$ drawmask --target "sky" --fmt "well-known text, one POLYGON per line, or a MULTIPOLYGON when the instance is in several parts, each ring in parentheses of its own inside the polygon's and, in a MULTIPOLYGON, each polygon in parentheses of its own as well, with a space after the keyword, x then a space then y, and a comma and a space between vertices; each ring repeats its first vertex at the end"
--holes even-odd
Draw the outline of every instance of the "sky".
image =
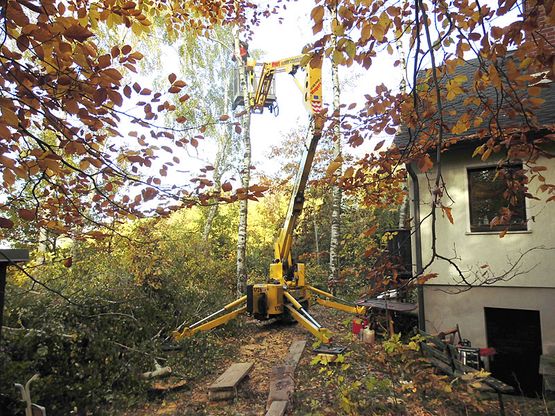
MULTIPOLYGON (((279 106, 279 116, 275 117, 267 111, 261 115, 253 115, 251 125, 251 137, 254 164, 264 170, 272 172, 279 168, 268 159, 267 151, 271 145, 281 143, 284 134, 294 129, 307 127, 308 121, 308 114, 304 107, 302 95, 289 74, 279 74, 275 76, 276 86, 276 94, 279 106)), ((249 45, 249 50, 258 50, 262 52, 261 61, 272 61, 301 54, 303 47, 315 39, 312 33, 312 22, 310 15, 313 5, 310 1, 289 2, 285 11, 279 14, 284 19, 281 25, 275 16, 265 20, 255 29, 253 38, 249 45)), ((375 86, 382 83, 395 88, 399 85, 401 78, 401 70, 393 68, 394 58, 385 55, 376 60, 370 71, 363 70, 355 64, 351 68, 340 67, 340 80, 342 84, 342 102, 348 104, 355 102, 363 103, 363 94, 375 91, 375 86)), ((324 62, 323 72, 324 102, 330 104, 332 99, 331 88, 331 70, 329 62, 324 62)), ((345 148, 345 150, 361 155, 372 150, 377 142, 384 138, 376 138, 365 143, 356 150, 345 148)))
MULTIPOLYGON (((308 125, 308 114, 304 106, 302 94, 289 74, 280 73, 275 75, 276 90, 279 112, 277 117, 265 110, 264 114, 252 114, 251 121, 252 163, 256 168, 255 172, 263 172, 267 174, 275 174, 282 167, 269 157, 269 151, 272 146, 279 146, 288 132, 297 130, 304 131, 308 125)), ((267 19, 263 19, 259 25, 253 28, 253 37, 249 44, 250 51, 258 51, 260 55, 259 62, 271 61, 299 55, 304 46, 315 40, 312 30, 312 20, 309 16, 313 6, 313 1, 300 0, 287 2, 286 9, 280 12, 279 17, 274 15, 267 19)), ((400 57, 395 54, 391 56, 384 51, 374 59, 370 69, 366 70, 355 64, 350 67, 340 67, 340 77, 342 85, 341 97, 344 104, 365 102, 364 94, 374 93, 376 86, 383 83, 394 90, 399 87, 402 76, 401 68, 393 66, 394 61, 400 57)), ((207 164, 200 159, 212 163, 216 145, 207 140, 199 145, 198 156, 193 149, 188 149, 192 157, 180 155, 182 162, 179 170, 194 172, 207 164)), ((344 144, 343 151, 360 157, 372 151, 376 143, 385 139, 387 145, 392 137, 384 133, 362 143, 364 144, 354 150, 344 144)), ((178 53, 169 44, 163 54, 164 72, 174 72, 180 76, 179 62, 177 58, 178 53)), ((325 60, 323 70, 324 103, 331 104, 331 70, 329 60, 325 60)), ((259 0, 262 7, 268 0, 259 0)), ((485 0, 487 4, 496 0, 485 0)), ((496 25, 507 23, 496 21, 496 25)), ((504 20, 509 20, 515 18, 510 16, 504 20)), ((179 178, 171 178, 179 183, 179 178)))

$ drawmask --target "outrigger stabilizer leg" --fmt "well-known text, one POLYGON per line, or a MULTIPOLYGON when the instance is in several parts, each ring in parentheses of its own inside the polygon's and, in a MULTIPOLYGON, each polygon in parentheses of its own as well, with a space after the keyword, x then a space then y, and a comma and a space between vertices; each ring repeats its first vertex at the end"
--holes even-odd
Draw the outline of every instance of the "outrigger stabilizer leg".
POLYGON ((290 304, 286 304, 284 305, 295 320, 311 333, 320 341, 324 344, 329 344, 332 340, 332 333, 327 329, 322 327, 290 293, 284 292, 285 297, 289 300, 290 304))
POLYGON ((313 287, 309 285, 304 286, 310 291, 322 297, 315 297, 315 301, 319 304, 327 307, 343 311, 351 314, 356 315, 362 316, 366 314, 366 307, 357 305, 351 302, 346 301, 337 297, 332 294, 320 289, 313 287), (324 297, 325 299, 320 298, 324 297))
POLYGON ((235 318, 240 314, 246 312, 246 304, 247 297, 246 295, 228 304, 219 310, 191 325, 182 329, 183 325, 182 325, 175 331, 173 331, 172 335, 175 340, 179 340, 185 337, 191 336, 200 331, 207 331, 221 325, 226 323, 235 318), (232 309, 241 305, 244 305, 234 310, 232 309), (227 311, 231 311, 222 315, 220 315, 227 311))

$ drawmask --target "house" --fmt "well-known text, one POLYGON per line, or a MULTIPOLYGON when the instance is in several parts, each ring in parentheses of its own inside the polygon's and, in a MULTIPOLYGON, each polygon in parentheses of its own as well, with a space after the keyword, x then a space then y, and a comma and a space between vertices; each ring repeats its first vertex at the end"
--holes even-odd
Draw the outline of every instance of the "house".
MULTIPOLYGON (((528 184, 528 191, 541 200, 520 197, 512 201, 512 215, 506 224, 492 226, 492 221, 509 202, 504 194, 511 175, 521 175, 524 162, 513 159, 503 175, 498 175, 498 162, 504 155, 502 151, 482 160, 479 154, 473 157, 474 150, 489 138, 475 136, 478 127, 471 127, 460 136, 451 135, 441 157, 442 173, 447 192, 442 198, 445 210, 438 206, 436 224, 437 252, 452 261, 436 258, 424 273, 438 274, 420 287, 419 312, 421 328, 430 333, 437 333, 459 326, 462 337, 478 348, 494 347, 496 354, 484 359, 486 366, 493 375, 525 394, 533 396, 542 392, 542 378, 538 370, 540 357, 555 356, 555 202, 545 203, 553 195, 537 191, 541 184, 537 177, 528 184)), ((422 174, 415 161, 408 163, 412 256, 415 275, 432 259, 432 224, 430 215, 435 167, 422 174)), ((555 131, 555 85, 547 83, 542 87, 541 98, 546 101, 534 114, 543 131, 555 131)), ((538 171, 548 183, 555 183, 555 160, 541 155, 535 165, 546 167, 538 171)), ((471 61, 456 69, 452 76, 473 79, 476 61, 471 61)), ((450 102, 445 114, 463 114, 466 103, 463 96, 450 102)), ((517 132, 522 119, 506 118, 503 126, 517 132)), ((399 148, 407 148, 409 136, 402 131, 394 140, 399 148)), ((555 152, 555 140, 543 148, 555 152)), ((454 120, 444 120, 448 126, 454 124, 454 120)), ((433 160, 436 151, 432 149, 429 154, 433 160)), ((533 172, 528 171, 527 175, 530 180, 533 172)))

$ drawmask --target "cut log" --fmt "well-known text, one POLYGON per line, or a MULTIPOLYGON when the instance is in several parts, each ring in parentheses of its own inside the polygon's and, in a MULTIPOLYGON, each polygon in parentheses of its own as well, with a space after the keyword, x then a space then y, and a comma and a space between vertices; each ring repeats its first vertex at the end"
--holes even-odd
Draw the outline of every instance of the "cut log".
POLYGON ((253 367, 253 362, 247 363, 233 363, 209 388, 209 399, 214 401, 219 400, 225 400, 234 399, 237 395, 237 387, 242 380, 247 376, 253 367))
POLYGON ((155 370, 143 373, 141 378, 148 379, 162 377, 169 376, 172 372, 172 371, 171 367, 162 367, 158 366, 155 370))
POLYGON ((270 406, 265 416, 284 416, 287 406, 288 402, 286 401, 274 401, 270 406))

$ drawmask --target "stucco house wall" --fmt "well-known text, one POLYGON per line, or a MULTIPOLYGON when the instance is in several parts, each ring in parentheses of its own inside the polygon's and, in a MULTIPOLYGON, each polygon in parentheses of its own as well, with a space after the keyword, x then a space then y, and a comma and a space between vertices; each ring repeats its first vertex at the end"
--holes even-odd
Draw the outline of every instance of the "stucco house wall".
MULTIPOLYGON (((471 158, 475 144, 452 149, 442 155, 442 173, 447 186, 448 195, 443 198, 444 204, 451 208, 454 225, 438 209, 437 230, 437 249, 439 253, 454 260, 465 273, 467 280, 479 285, 481 273, 485 271, 485 264, 496 276, 505 273, 526 251, 531 250, 521 258, 509 280, 501 281, 489 286, 477 287, 467 290, 453 266, 443 260, 436 260, 426 272, 437 273, 437 277, 427 282, 424 288, 425 327, 428 332, 437 332, 459 325, 464 336, 477 346, 487 347, 484 310, 487 307, 536 310, 540 312, 542 337, 542 348, 544 353, 555 353, 555 202, 546 203, 545 199, 551 196, 536 192, 540 182, 534 180, 529 186, 530 192, 540 197, 540 201, 526 199, 526 211, 529 221, 526 231, 510 231, 501 239, 498 231, 484 232, 470 232, 468 168, 495 166, 498 159, 493 158, 484 162, 479 157, 471 158)), ((431 195, 429 191, 435 177, 435 169, 425 173, 417 174, 420 193, 420 218, 428 217, 431 205, 431 195)), ((423 265, 427 264, 431 258, 431 219, 427 218, 421 225, 423 265)), ((547 182, 555 183, 555 160, 544 159, 538 161, 538 165, 545 165, 548 169, 543 172, 547 182)), ((413 240, 413 258, 416 258, 415 245, 413 240)), ((410 186, 412 200, 414 186, 410 186)), ((411 211, 415 210, 412 202, 411 211)))

